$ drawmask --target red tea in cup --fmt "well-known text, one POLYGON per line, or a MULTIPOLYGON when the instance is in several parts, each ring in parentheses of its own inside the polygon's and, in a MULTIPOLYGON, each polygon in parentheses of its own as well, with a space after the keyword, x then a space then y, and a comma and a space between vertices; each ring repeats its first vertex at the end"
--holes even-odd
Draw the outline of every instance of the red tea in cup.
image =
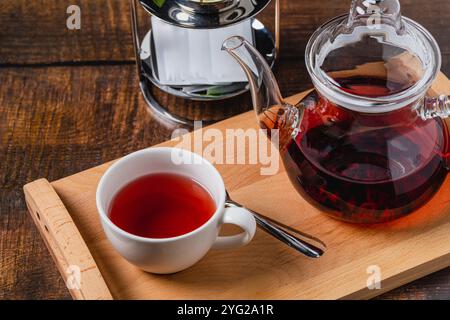
POLYGON ((120 255, 133 265, 145 271, 158 274, 171 274, 187 269, 203 258, 210 249, 228 249, 241 247, 251 242, 256 230, 256 222, 253 214, 244 208, 227 206, 225 184, 218 170, 210 163, 199 155, 186 150, 174 148, 155 147, 138 151, 123 157, 106 170, 99 182, 96 193, 96 202, 100 220, 107 239, 120 255), (231 236, 220 236, 219 231, 224 224, 231 224, 241 228, 244 232, 231 236))
POLYGON ((109 216, 112 222, 123 230, 137 236, 149 238, 169 238, 184 235, 199 228, 209 220, 216 210, 216 204, 210 193, 200 184, 191 178, 176 174, 168 173, 160 173, 143 176, 128 184, 119 191, 112 201, 109 212, 109 216))

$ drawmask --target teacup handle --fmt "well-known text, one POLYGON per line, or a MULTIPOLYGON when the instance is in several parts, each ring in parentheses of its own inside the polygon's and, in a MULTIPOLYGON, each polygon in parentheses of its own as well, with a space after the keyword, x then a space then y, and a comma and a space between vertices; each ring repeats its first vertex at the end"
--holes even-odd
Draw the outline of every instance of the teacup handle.
POLYGON ((213 245, 213 249, 227 249, 239 247, 243 246, 247 244, 251 241, 254 236, 256 229, 256 222, 254 216, 250 212, 243 208, 235 207, 224 208, 225 211, 222 219, 221 224, 232 224, 238 226, 245 231, 237 235, 229 236, 219 236, 213 245))

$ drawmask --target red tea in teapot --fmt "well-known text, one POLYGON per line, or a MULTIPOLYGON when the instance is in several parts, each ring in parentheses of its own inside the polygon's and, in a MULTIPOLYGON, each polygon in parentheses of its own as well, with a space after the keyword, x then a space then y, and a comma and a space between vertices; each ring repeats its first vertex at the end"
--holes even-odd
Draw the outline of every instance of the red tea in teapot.
MULTIPOLYGON (((301 194, 339 218, 353 222, 368 223, 388 221, 405 215, 416 209, 428 201, 441 185, 446 175, 446 170, 443 155, 447 142, 448 132, 442 120, 438 118, 424 122, 410 106, 390 113, 370 114, 355 112, 335 105, 313 92, 304 102, 307 107, 303 115, 301 130, 282 152, 284 163, 292 181, 301 194)), ((349 78, 334 79, 346 91, 359 96, 377 97, 389 95, 406 89, 404 84, 397 83, 378 78, 353 77, 349 78)))
POLYGON ((253 106, 263 129, 279 129, 278 141, 287 171, 295 187, 314 205, 333 216, 350 222, 361 223, 385 222, 409 214, 427 202, 443 183, 450 165, 449 130, 443 119, 450 117, 450 95, 445 94, 437 96, 427 94, 438 75, 441 64, 441 53, 437 42, 429 32, 415 21, 402 17, 399 0, 370 1, 354 0, 348 15, 339 16, 320 26, 308 41, 305 52, 305 65, 316 90, 295 106, 284 101, 271 69, 259 52, 241 37, 231 37, 224 42, 223 47, 244 69, 250 83, 253 106))

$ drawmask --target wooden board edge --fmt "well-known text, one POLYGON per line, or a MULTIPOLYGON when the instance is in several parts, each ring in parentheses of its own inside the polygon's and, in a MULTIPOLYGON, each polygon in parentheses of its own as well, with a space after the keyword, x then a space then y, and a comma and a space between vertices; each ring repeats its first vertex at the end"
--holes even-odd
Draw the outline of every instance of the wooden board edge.
POLYGON ((405 285, 439 271, 444 269, 450 266, 450 253, 437 258, 395 275, 380 282, 381 288, 379 289, 373 289, 365 288, 340 298, 338 300, 367 300, 372 299, 405 285))
MULTIPOLYGON (((86 244, 67 210, 56 192, 46 179, 39 179, 24 186, 25 198, 29 211, 63 278, 66 284, 70 275, 67 271, 69 266, 78 265, 70 263, 78 258, 72 256, 65 245, 61 245, 60 239, 55 237, 58 232, 58 223, 56 227, 41 217, 47 217, 45 212, 54 210, 58 211, 66 222, 66 227, 71 229, 78 236, 69 240, 74 245, 79 244, 83 248, 82 252, 87 257, 91 265, 81 271, 86 274, 91 271, 99 279, 92 283, 88 282, 79 290, 69 289, 73 299, 113 299, 111 293, 86 244), (49 199, 43 201, 40 194, 45 194, 49 199), (39 213, 40 220, 36 214, 39 213)), ((362 299, 371 299, 403 285, 443 269, 450 265, 450 255, 446 255, 411 269, 411 273, 403 272, 382 281, 381 290, 370 290, 365 288, 339 299, 343 300, 362 299)), ((450 89, 450 81, 444 73, 440 72, 431 90, 432 94, 449 93, 450 89)), ((236 117, 249 117, 254 111, 249 111, 219 122, 225 125, 232 122, 236 117)), ((296 104, 306 94, 311 90, 285 99, 292 104, 296 104)), ((116 159, 108 163, 86 170, 85 172, 113 163, 116 159)), ((171 142, 167 141, 154 146, 166 145, 171 142)), ((56 223, 49 216, 50 222, 56 223)), ((62 180, 69 178, 71 176, 60 179, 62 180)), ((446 122, 450 125, 450 119, 446 122)))
POLYGON ((78 229, 58 195, 49 182, 45 179, 39 179, 24 186, 24 191, 26 203, 30 214, 54 260, 63 279, 70 293, 75 300, 109 300, 113 299, 112 295, 99 269, 78 229))

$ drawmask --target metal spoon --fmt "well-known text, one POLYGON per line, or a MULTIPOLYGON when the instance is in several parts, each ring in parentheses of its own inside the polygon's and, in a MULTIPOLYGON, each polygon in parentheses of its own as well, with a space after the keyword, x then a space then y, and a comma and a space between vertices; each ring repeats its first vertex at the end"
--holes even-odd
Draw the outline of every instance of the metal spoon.
MULTIPOLYGON (((253 214, 258 225, 262 229, 279 240, 285 243, 296 250, 305 255, 312 258, 318 258, 324 254, 324 250, 321 249, 291 234, 288 230, 294 232, 300 236, 319 243, 323 246, 326 247, 324 243, 318 239, 307 234, 298 231, 280 223, 274 220, 264 216, 247 208, 244 208, 253 214)), ((227 191, 227 196, 226 205, 229 207, 245 207, 240 204, 232 200, 230 196, 227 191)))

